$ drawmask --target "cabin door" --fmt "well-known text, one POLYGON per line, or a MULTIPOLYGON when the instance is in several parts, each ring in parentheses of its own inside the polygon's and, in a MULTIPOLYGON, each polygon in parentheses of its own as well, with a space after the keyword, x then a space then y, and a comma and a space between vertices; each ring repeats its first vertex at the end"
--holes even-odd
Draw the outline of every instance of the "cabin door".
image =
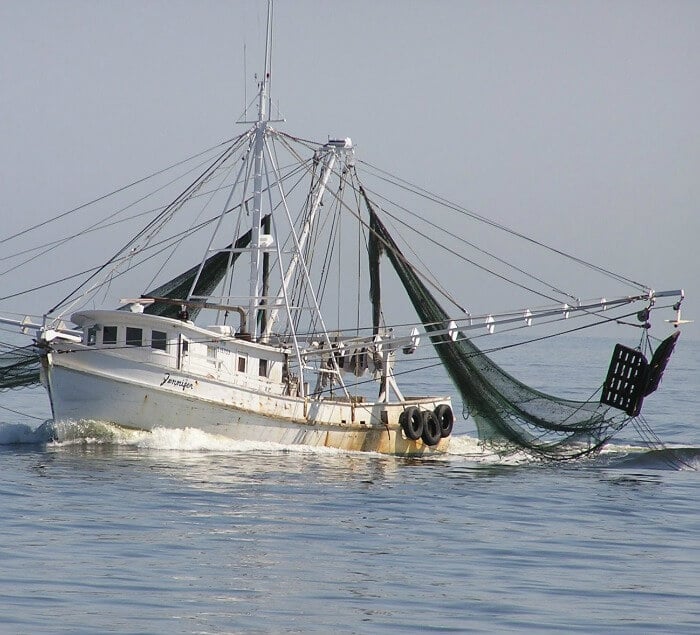
POLYGON ((179 334, 178 347, 178 370, 186 370, 189 364, 189 347, 190 341, 187 337, 182 334, 179 334))

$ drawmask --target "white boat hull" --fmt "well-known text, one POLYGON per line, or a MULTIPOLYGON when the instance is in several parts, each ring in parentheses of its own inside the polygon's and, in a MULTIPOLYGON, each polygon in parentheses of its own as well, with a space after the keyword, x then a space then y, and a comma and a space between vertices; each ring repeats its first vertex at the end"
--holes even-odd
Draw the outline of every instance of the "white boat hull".
POLYGON ((332 399, 316 400, 269 394, 204 378, 169 372, 161 367, 134 363, 122 359, 116 364, 114 357, 89 351, 88 355, 75 354, 65 355, 49 354, 44 358, 43 379, 49 393, 55 422, 101 421, 132 429, 149 431, 155 428, 194 428, 233 439, 329 447, 354 451, 372 451, 391 454, 408 455, 445 452, 450 438, 442 438, 434 447, 406 437, 399 423, 399 416, 408 405, 416 405, 424 409, 432 409, 450 400, 436 398, 408 400, 401 403, 354 403, 332 399))

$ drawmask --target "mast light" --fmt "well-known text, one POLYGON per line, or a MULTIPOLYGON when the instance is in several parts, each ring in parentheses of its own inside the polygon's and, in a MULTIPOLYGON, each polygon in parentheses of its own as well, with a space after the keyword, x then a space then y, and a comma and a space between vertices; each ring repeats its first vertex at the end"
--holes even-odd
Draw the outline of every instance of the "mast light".
POLYGON ((329 139, 327 145, 330 146, 342 149, 349 150, 353 148, 351 137, 347 137, 343 139, 329 139))

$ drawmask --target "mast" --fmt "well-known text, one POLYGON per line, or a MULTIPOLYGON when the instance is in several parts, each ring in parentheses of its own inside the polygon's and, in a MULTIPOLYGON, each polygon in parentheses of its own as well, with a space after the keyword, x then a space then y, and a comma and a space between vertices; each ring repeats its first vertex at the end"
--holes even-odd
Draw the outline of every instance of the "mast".
POLYGON ((265 321, 265 327, 264 336, 269 336, 276 321, 279 313, 279 306, 290 283, 299 263, 303 258, 303 250, 310 233, 317 213, 322 203, 327 184, 335 166, 338 156, 338 149, 329 143, 325 148, 327 152, 318 186, 307 217, 300 235, 297 235, 292 231, 295 249, 282 281, 275 303, 275 307, 270 312, 265 321))
POLYGON ((262 248, 260 238, 261 234, 263 177, 265 144, 269 122, 269 87, 271 68, 272 44, 272 0, 268 0, 267 24, 264 71, 259 87, 258 118, 255 127, 254 154, 254 196, 251 243, 250 247, 251 259, 248 316, 248 323, 252 340, 258 340, 259 331, 257 312, 260 304, 261 282, 262 248))

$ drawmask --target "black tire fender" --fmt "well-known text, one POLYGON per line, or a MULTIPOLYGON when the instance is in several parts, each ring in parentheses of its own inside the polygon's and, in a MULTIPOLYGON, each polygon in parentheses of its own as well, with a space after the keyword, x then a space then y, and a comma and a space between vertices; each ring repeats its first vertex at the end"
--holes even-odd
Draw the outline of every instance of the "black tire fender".
POLYGON ((421 438, 423 431, 423 420, 421 413, 417 407, 410 406, 401 413, 399 421, 407 438, 414 440, 421 438))
POLYGON ((436 407, 434 412, 439 424, 442 438, 446 438, 452 433, 454 422, 454 415, 451 407, 447 404, 441 404, 436 407))
POLYGON ((425 444, 429 446, 437 445, 441 438, 441 426, 434 412, 430 410, 426 410, 421 413, 423 428, 421 437, 425 444))

